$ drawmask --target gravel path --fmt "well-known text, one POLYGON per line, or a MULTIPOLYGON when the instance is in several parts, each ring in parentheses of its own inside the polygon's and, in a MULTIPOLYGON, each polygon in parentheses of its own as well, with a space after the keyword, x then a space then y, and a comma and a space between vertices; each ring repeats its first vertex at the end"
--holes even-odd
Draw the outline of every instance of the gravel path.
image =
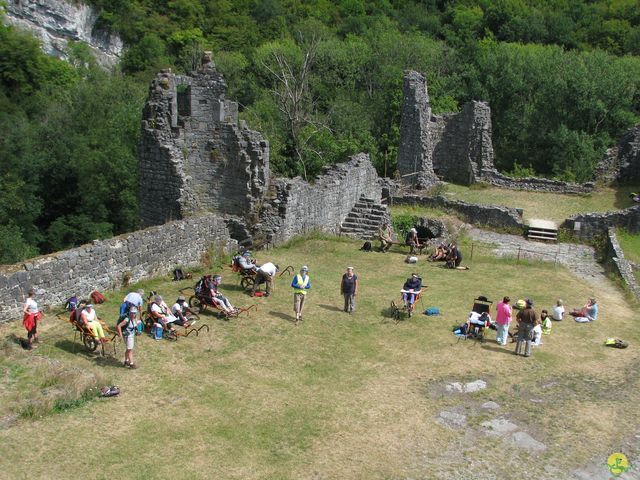
POLYGON ((567 243, 560 243, 556 244, 532 241, 519 236, 492 232, 471 227, 468 231, 468 235, 475 241, 493 245, 492 251, 498 256, 517 257, 520 249, 520 258, 556 262, 564 266, 574 274, 599 287, 609 285, 603 267, 596 262, 595 248, 586 245, 567 243))

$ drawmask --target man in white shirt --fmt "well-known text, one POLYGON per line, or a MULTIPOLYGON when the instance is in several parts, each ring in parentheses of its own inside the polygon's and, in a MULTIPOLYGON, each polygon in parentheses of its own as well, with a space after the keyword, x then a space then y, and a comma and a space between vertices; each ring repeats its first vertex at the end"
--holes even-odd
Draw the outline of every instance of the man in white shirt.
POLYGON ((273 285, 273 280, 276 274, 279 270, 278 265, 268 262, 258 268, 254 284, 250 295, 254 296, 258 288, 261 283, 266 283, 266 291, 265 296, 270 296, 273 285))

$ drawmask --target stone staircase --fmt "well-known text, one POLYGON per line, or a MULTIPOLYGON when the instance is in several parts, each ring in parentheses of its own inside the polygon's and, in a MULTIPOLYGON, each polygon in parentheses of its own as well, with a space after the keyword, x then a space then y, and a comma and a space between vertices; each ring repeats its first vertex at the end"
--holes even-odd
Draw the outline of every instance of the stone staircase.
POLYGON ((375 200, 361 196, 350 212, 341 224, 340 235, 367 240, 377 239, 378 235, 378 231, 381 224, 389 220, 389 215, 388 208, 384 205, 376 203, 375 200))

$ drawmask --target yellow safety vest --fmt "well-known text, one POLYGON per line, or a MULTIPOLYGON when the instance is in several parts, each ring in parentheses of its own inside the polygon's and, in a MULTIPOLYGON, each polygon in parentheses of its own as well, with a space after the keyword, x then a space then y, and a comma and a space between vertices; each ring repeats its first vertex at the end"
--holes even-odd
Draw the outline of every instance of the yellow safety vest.
POLYGON ((294 293, 299 293, 305 295, 306 295, 306 287, 309 282, 309 276, 304 277, 304 279, 301 275, 297 274, 296 277, 296 285, 298 285, 298 289, 294 287, 294 293))

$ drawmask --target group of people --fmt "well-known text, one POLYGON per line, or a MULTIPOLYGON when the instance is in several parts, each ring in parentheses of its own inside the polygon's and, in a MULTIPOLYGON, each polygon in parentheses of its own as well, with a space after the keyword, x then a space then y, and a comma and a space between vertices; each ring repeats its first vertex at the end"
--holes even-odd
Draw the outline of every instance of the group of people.
MULTIPOLYGON (((496 305, 496 317, 495 326, 497 331, 496 342, 502 346, 506 345, 509 337, 513 337, 516 342, 515 355, 531 356, 531 345, 540 345, 542 335, 551 333, 552 321, 560 321, 564 319, 565 311, 562 299, 558 299, 555 306, 551 310, 551 314, 544 308, 538 316, 533 307, 533 301, 529 299, 517 302, 515 308, 519 311, 516 315, 517 328, 514 334, 509 333, 509 328, 512 321, 512 307, 510 297, 506 296, 496 305)), ((575 309, 569 314, 579 321, 596 321, 598 313, 596 298, 590 298, 586 304, 580 309, 575 309)))
MULTIPOLYGON (((447 244, 443 242, 438 245, 433 253, 428 257, 428 261, 445 261, 447 268, 458 269, 468 269, 465 267, 461 267, 463 256, 458 246, 454 243, 447 244)), ((378 235, 380 242, 380 251, 384 253, 388 252, 391 246, 400 243, 393 240, 393 231, 390 223, 385 223, 380 227, 378 235)), ((414 227, 407 232, 404 244, 409 247, 409 254, 410 256, 422 251, 426 246, 426 242, 418 237, 418 230, 414 227)))

